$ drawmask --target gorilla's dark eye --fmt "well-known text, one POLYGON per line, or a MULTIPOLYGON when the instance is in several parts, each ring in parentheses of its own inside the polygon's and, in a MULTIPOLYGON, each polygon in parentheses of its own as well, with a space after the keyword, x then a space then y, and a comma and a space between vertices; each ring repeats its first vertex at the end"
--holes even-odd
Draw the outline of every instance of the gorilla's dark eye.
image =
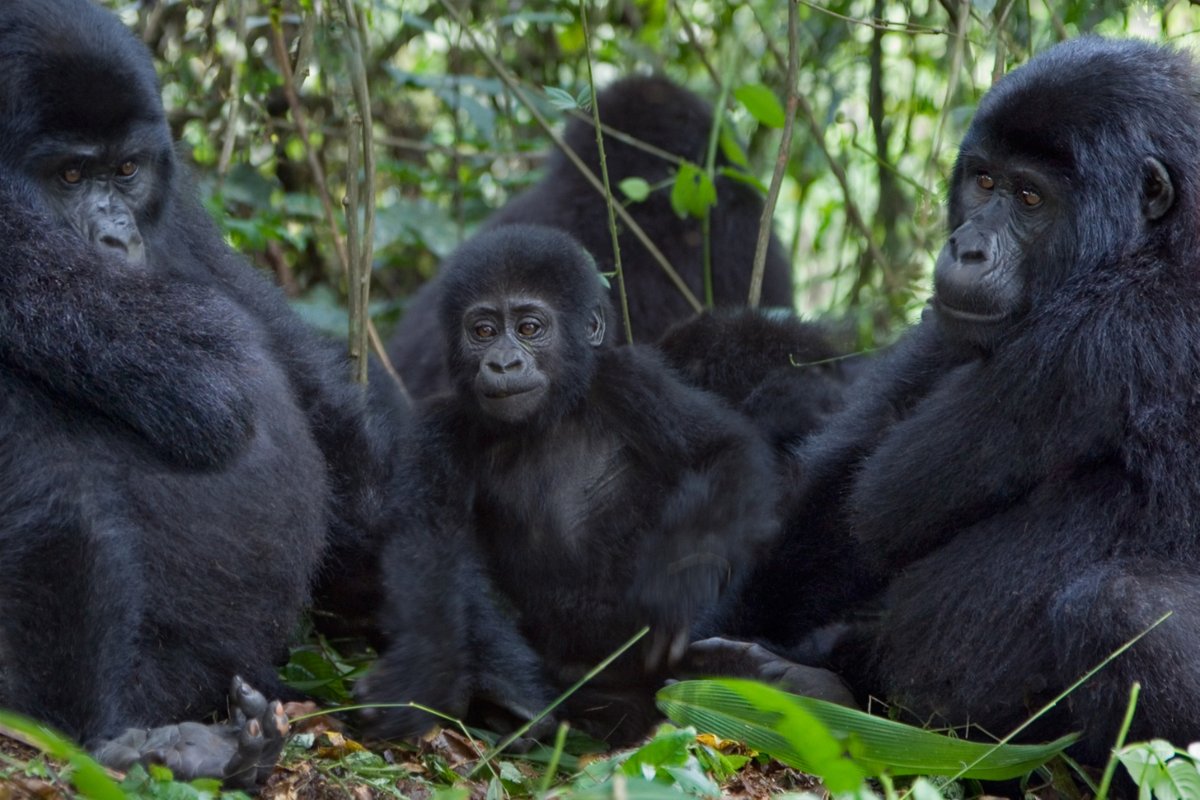
POLYGON ((517 328, 518 333, 522 336, 527 337, 531 337, 535 335, 540 331, 542 327, 538 322, 531 320, 521 321, 517 328))
POLYGON ((67 167, 60 174, 61 179, 66 183, 70 185, 76 185, 80 183, 83 177, 82 170, 77 167, 67 167))
POLYGON ((474 334, 477 338, 484 339, 493 338, 497 332, 495 327, 488 323, 477 323, 473 329, 474 334))
POLYGON ((979 187, 985 190, 992 190, 995 185, 994 179, 987 173, 982 173, 982 172, 976 175, 976 182, 979 187))
POLYGON ((1033 207, 1040 205, 1042 201, 1042 197, 1037 191, 1030 189, 1025 189, 1021 191, 1021 196, 1022 200, 1026 206, 1033 207))
POLYGON ((127 160, 119 165, 117 169, 117 174, 121 177, 129 178, 134 176, 138 171, 138 167, 137 163, 131 160, 127 160))

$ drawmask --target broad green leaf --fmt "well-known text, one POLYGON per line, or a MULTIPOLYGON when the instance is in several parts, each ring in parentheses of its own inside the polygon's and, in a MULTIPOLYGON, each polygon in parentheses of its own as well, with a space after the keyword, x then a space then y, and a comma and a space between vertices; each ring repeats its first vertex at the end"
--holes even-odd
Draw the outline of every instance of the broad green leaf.
POLYGON ((734 90, 734 96, 757 121, 772 128, 783 128, 786 118, 784 107, 771 89, 763 84, 756 83, 743 85, 734 90))
POLYGON ((1163 740, 1153 740, 1125 747, 1117 756, 1141 791, 1141 796, 1157 798, 1157 800, 1184 800, 1200 797, 1200 773, 1191 757, 1181 754, 1169 743, 1163 740))
POLYGON ((689 216, 696 218, 703 218, 709 209, 716 204, 716 192, 714 184, 707 174, 695 164, 686 161, 681 165, 673 185, 671 195, 671 205, 678 216, 682 218, 689 216))
POLYGON ((650 185, 645 179, 638 177, 630 177, 619 182, 618 187, 629 200, 636 202, 642 202, 648 198, 650 191, 650 185))
POLYGON ((759 683, 731 679, 680 682, 658 692, 658 705, 676 724, 691 724, 702 730, 741 741, 798 768, 826 777, 818 768, 838 766, 824 737, 832 738, 843 752, 848 751, 854 762, 873 773, 884 770, 894 775, 956 775, 984 780, 1001 780, 1025 775, 1064 750, 1077 738, 1074 734, 1042 745, 993 745, 956 739, 820 700, 790 694, 759 683))
POLYGON ((782 692, 750 681, 721 680, 717 681, 686 681, 669 686, 657 693, 658 706, 669 718, 680 724, 688 724, 723 737, 742 741, 753 748, 769 754, 790 765, 819 776, 832 793, 852 791, 862 784, 868 773, 863 767, 849 758, 846 744, 833 736, 814 716, 782 692))

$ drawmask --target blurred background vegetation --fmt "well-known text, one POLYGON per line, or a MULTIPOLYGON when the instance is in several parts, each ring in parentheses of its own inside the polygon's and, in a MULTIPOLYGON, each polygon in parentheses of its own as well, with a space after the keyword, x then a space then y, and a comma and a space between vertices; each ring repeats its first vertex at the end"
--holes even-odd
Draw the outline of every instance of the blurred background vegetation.
MULTIPOLYGON (((171 124, 194 161, 203 196, 236 247, 272 272, 314 325, 345 335, 349 294, 343 263, 362 251, 354 246, 369 234, 374 248, 358 258, 371 265, 371 315, 383 332, 402 314, 406 299, 451 249, 507 198, 537 178, 550 139, 500 79, 494 63, 505 68, 556 125, 564 118, 552 101, 559 88, 574 97, 589 83, 580 1, 471 0, 102 0, 139 32, 157 56, 171 124), (369 98, 374 184, 357 184, 366 155, 360 146, 366 110, 356 101, 355 81, 369 98), (346 195, 375 199, 373 235, 361 217, 347 230, 346 195)), ((912 320, 927 296, 928 275, 942 240, 944 185, 959 140, 980 96, 998 76, 1060 40, 1087 33, 1137 36, 1199 48, 1200 15, 1188 2, 1144 3, 1032 0, 801 0, 797 5, 800 104, 774 225, 792 255, 797 282, 796 306, 805 315, 850 315, 867 345, 912 320)), ((751 171, 768 184, 782 132, 759 124, 731 94, 740 85, 764 83, 781 101, 787 96, 788 0, 584 0, 597 87, 630 72, 662 72, 713 102, 726 95, 726 117, 748 147, 751 171)))

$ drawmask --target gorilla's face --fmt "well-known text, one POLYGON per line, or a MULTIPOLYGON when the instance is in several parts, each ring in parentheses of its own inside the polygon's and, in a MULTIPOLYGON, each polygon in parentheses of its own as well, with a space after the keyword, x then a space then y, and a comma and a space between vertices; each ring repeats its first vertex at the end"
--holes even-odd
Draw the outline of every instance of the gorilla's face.
POLYGON ((481 300, 468 308, 463 317, 462 348, 475 362, 474 390, 479 408, 488 416, 502 422, 515 423, 528 420, 542 407, 551 385, 547 365, 560 346, 560 325, 553 308, 540 298, 530 295, 515 295, 481 300))

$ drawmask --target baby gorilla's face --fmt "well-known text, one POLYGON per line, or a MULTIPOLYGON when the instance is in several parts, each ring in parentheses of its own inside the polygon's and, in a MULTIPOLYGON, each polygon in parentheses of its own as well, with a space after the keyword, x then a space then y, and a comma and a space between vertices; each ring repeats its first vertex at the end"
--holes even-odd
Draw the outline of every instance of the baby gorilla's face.
POLYGON ((545 363, 560 341, 556 315, 552 307, 542 299, 533 295, 518 294, 504 297, 487 298, 470 306, 463 315, 463 351, 471 355, 477 366, 472 386, 479 408, 490 417, 503 422, 516 423, 531 419, 543 406, 551 386, 545 363))

